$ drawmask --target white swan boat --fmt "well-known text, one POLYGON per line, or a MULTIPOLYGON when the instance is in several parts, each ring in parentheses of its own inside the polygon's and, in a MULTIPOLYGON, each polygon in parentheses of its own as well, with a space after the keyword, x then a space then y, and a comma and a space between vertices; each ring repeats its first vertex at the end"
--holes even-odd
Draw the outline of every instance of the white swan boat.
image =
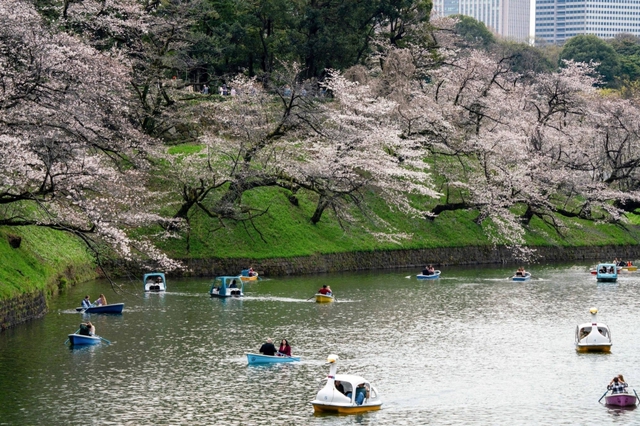
POLYGON ((578 325, 576 329, 575 342, 576 350, 579 352, 610 352, 612 344, 610 328, 607 325, 597 322, 596 314, 598 313, 598 309, 594 307, 589 310, 592 316, 591 322, 578 325))
POLYGON ((315 399, 310 403, 313 405, 315 413, 329 412, 330 413, 351 414, 377 410, 381 408, 382 403, 376 390, 367 380, 360 376, 344 374, 336 374, 338 357, 337 355, 332 354, 328 356, 327 361, 330 365, 330 372, 323 386, 318 392, 315 399))

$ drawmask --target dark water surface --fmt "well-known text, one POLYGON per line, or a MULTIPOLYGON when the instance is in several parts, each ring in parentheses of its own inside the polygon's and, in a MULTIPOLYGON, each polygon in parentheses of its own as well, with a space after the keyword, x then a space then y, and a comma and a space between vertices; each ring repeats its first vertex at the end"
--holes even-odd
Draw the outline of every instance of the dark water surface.
POLYGON ((585 265, 532 266, 533 279, 519 284, 506 279, 514 268, 443 269, 440 280, 419 282, 406 270, 279 278, 245 285, 245 300, 214 300, 207 295, 210 279, 169 280, 167 294, 143 294, 141 282, 124 284, 130 294, 115 295, 105 282, 93 282, 72 289, 52 302, 48 316, 0 334, 0 424, 177 425, 187 424, 254 425, 296 424, 303 425, 532 424, 640 424, 640 410, 613 410, 597 403, 610 379, 619 372, 640 389, 640 273, 622 273, 618 283, 597 283, 585 265), (349 416, 314 416, 310 403, 328 369, 323 363, 330 352, 340 355, 339 372, 363 375, 377 387, 384 403, 381 411, 349 416), (573 345, 576 324, 588 321, 591 306, 600 308, 599 320, 611 326, 613 341, 612 354, 577 354, 573 345), (288 338, 301 363, 249 368, 244 352, 256 352, 265 337, 288 338), (84 318, 93 321, 100 335, 113 343, 73 350, 62 343, 84 318), (84 315, 74 312, 86 292, 95 300, 102 291, 110 303, 125 302, 123 316, 84 315), (323 306, 307 299, 324 283, 331 284, 339 301, 323 306))

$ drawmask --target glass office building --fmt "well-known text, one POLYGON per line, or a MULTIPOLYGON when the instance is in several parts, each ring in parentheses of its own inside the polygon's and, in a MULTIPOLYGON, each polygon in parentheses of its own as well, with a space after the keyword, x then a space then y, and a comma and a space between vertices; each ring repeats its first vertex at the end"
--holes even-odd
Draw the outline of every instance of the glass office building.
POLYGON ((443 16, 458 14, 470 16, 482 22, 491 30, 495 33, 503 37, 517 41, 524 42, 529 41, 530 19, 530 0, 434 0, 433 7, 435 12, 443 16))
POLYGON ((602 0, 597 1, 591 0, 536 0, 535 13, 535 35, 537 43, 543 42, 557 44, 562 44, 571 37, 581 34, 592 34, 604 39, 611 38, 620 33, 629 33, 640 37, 640 0, 616 0, 612 1, 602 0))

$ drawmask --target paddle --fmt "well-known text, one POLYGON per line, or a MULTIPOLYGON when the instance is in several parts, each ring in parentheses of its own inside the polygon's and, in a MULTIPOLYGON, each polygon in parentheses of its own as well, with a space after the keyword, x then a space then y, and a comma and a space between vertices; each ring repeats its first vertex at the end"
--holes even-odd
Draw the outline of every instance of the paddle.
POLYGON ((108 340, 100 336, 95 336, 98 337, 102 340, 108 344, 112 343, 108 340))
POLYGON ((315 295, 313 296, 309 297, 311 298, 306 299, 306 301, 310 300, 315 297, 315 295))
POLYGON ((636 389, 633 389, 635 396, 636 394, 637 401, 640 401, 640 397, 638 397, 638 395, 636 391, 634 390, 636 389))
POLYGON ((598 400, 599 404, 602 399, 603 398, 604 398, 609 391, 608 388, 606 392, 605 390, 605 392, 600 398, 600 399, 598 400))
MULTIPOLYGON (((67 338, 64 343, 65 345, 69 342, 69 338, 67 338)), ((72 334, 77 334, 80 330, 79 328, 78 330, 75 330, 77 331, 72 334)))

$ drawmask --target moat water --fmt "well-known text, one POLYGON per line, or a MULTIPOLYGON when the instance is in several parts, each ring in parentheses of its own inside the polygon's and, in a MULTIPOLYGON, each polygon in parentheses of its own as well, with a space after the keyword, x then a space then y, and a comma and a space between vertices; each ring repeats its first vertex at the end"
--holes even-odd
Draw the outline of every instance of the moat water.
POLYGON ((183 425, 303 425, 534 424, 538 425, 640 423, 640 410, 613 409, 597 403, 610 379, 619 373, 640 390, 640 273, 621 273, 618 283, 597 283, 587 264, 531 265, 532 281, 519 283, 508 280, 514 267, 443 268, 440 280, 418 282, 412 269, 266 279, 245 286, 245 299, 221 300, 208 297, 209 279, 169 279, 166 294, 144 294, 141 282, 121 282, 125 292, 114 293, 106 281, 94 281, 74 288, 52 301, 46 317, 0 333, 0 425, 183 425), (348 416, 316 416, 310 404, 328 370, 324 360, 331 352, 340 356, 339 372, 363 375, 377 388, 384 403, 380 411, 348 416), (610 326, 614 343, 610 354, 578 354, 573 347, 576 324, 590 321, 589 307, 599 308, 598 320, 610 326), (302 362, 269 366, 248 366, 245 352, 256 352, 266 337, 287 338, 302 362), (103 292, 110 303, 125 302, 123 315, 84 315, 74 311, 86 293, 94 300, 103 292), (63 342, 85 319, 94 322, 98 334, 112 343, 72 349, 63 342), (334 304, 317 304, 309 299, 322 284, 330 284, 338 299, 334 304))

